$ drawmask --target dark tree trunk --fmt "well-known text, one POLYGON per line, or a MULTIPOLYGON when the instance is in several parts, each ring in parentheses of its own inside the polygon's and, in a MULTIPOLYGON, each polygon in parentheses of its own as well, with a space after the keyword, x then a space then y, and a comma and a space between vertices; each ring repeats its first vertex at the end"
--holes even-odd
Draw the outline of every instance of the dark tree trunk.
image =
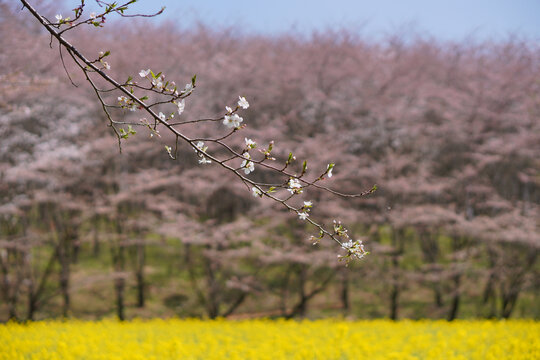
MULTIPOLYGON (((58 256, 58 248, 56 248, 49 259, 46 267, 39 281, 37 288, 34 288, 35 284, 33 280, 29 283, 28 295, 27 320, 34 320, 35 313, 40 307, 39 300, 43 293, 45 288, 46 283, 49 277, 53 272, 53 268, 58 256)), ((31 276, 28 277, 32 278, 31 276)))
POLYGON ((508 319, 511 315, 517 302, 519 295, 523 288, 525 281, 526 274, 534 267, 539 253, 536 249, 525 246, 521 251, 523 251, 525 255, 523 260, 517 267, 515 263, 511 265, 511 271, 509 268, 509 273, 507 281, 508 287, 505 289, 503 280, 501 283, 501 318, 508 319))
POLYGON ((293 268, 290 264, 285 272, 285 276, 282 288, 281 287, 280 298, 280 302, 281 316, 286 317, 287 315, 287 306, 290 290, 289 288, 291 275, 293 271, 293 268))
POLYGON ((80 244, 76 239, 74 242, 73 240, 72 250, 71 263, 73 264, 77 264, 80 251, 80 244))
POLYGON ((235 300, 223 314, 222 316, 224 317, 228 317, 229 316, 244 302, 247 297, 247 294, 249 294, 245 292, 241 292, 237 298, 235 300))
POLYGON ((3 251, 0 255, 1 256, 0 260, 1 280, 1 288, 2 296, 6 302, 8 306, 8 320, 17 320, 16 308, 17 296, 16 297, 15 287, 17 283, 10 272, 11 264, 10 266, 11 261, 14 256, 13 251, 8 249, 3 249, 3 251))
POLYGON ((483 306, 489 305, 490 310, 486 317, 489 318, 493 318, 497 316, 495 287, 498 279, 497 274, 497 261, 496 263, 497 256, 496 252, 492 248, 488 247, 487 249, 488 261, 489 259, 490 273, 486 285, 483 292, 483 306))
POLYGON ((125 283, 125 279, 121 276, 119 276, 115 281, 116 304, 118 320, 119 318, 120 322, 125 320, 125 308, 124 297, 125 283))
POLYGON ((404 251, 403 231, 394 229, 392 239, 392 245, 394 249, 391 255, 391 262, 392 266, 391 271, 392 275, 392 286, 390 294, 390 317, 393 321, 398 319, 399 305, 399 298, 401 290, 401 286, 399 262, 400 257, 404 251))
POLYGON ((18 319, 17 313, 16 310, 16 306, 18 298, 18 297, 15 291, 13 293, 9 295, 8 304, 8 319, 17 321, 18 319))
POLYGON ((439 308, 443 307, 442 295, 441 291, 440 286, 437 282, 433 287, 434 295, 434 299, 435 305, 439 308))
POLYGON ((33 321, 35 316, 35 312, 37 311, 37 302, 35 297, 33 295, 35 294, 29 293, 28 296, 27 315, 27 320, 33 321))
POLYGON ((145 306, 145 281, 144 277, 145 255, 145 244, 137 244, 136 267, 136 277, 137 299, 137 307, 141 308, 145 306))
POLYGON ((398 269, 399 265, 398 261, 397 256, 393 256, 392 261, 394 275, 393 273, 392 286, 390 297, 390 318, 393 320, 397 320, 398 318, 399 298, 400 292, 398 269))
POLYGON ((69 283, 70 275, 70 260, 67 251, 65 242, 65 238, 59 246, 60 277, 59 280, 60 289, 62 300, 62 317, 69 317, 70 303, 69 283))
POLYGON ((122 231, 121 226, 118 222, 117 225, 117 233, 119 234, 119 238, 116 244, 112 244, 111 250, 115 272, 114 286, 116 299, 116 307, 118 319, 121 321, 125 320, 125 304, 124 300, 125 286, 125 276, 124 272, 125 268, 125 246, 121 235, 122 231))
POLYGON ((209 294, 207 298, 207 309, 208 315, 210 319, 216 319, 219 315, 220 301, 220 297, 218 293, 218 287, 215 276, 215 264, 209 261, 206 261, 207 283, 209 294))
POLYGON ((447 319, 448 321, 452 321, 457 318, 459 308, 460 300, 460 294, 461 296, 460 290, 461 274, 457 274, 453 276, 454 286, 454 291, 451 304, 450 310, 447 319))
POLYGON ((295 316, 305 317, 307 304, 306 285, 306 270, 307 272, 306 266, 302 265, 299 276, 299 282, 298 286, 300 299, 296 306, 293 310, 295 316))
POLYGON ((330 282, 335 276, 335 272, 333 272, 321 283, 310 291, 307 291, 306 287, 307 285, 307 273, 308 267, 302 264, 302 269, 300 273, 299 284, 299 299, 297 303, 293 308, 290 313, 285 316, 287 318, 292 318, 298 316, 305 317, 307 310, 307 306, 310 300, 316 296, 320 292, 324 291, 330 282))
POLYGON ((349 269, 345 268, 344 268, 340 270, 341 278, 341 287, 340 296, 342 311, 344 315, 348 315, 348 314, 350 310, 349 287, 349 269))

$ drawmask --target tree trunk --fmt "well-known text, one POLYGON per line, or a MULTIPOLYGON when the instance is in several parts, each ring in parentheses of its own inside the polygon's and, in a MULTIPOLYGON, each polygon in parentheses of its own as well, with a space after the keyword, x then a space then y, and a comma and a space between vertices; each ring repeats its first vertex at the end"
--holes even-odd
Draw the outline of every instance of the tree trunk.
POLYGON ((206 261, 207 284, 208 288, 207 307, 207 312, 210 319, 216 319, 219 315, 220 302, 220 297, 218 293, 218 287, 217 282, 215 276, 215 264, 209 261, 206 261))
POLYGON ((287 306, 290 290, 289 288, 291 275, 293 271, 293 269, 291 265, 290 264, 285 272, 285 276, 284 280, 283 285, 280 292, 280 302, 281 316, 286 317, 287 315, 287 306))
POLYGON ((145 254, 145 245, 141 243, 142 244, 137 244, 136 265, 136 277, 137 299, 137 307, 142 308, 145 306, 145 285, 144 276, 145 254))
POLYGON ((457 318, 458 310, 459 310, 460 298, 460 290, 461 274, 457 274, 453 276, 454 284, 454 291, 451 304, 450 310, 447 319, 448 321, 452 321, 457 318))
POLYGON ((340 272, 341 276, 341 287, 340 296, 342 311, 344 315, 348 315, 348 314, 350 310, 349 287, 349 269, 345 268, 342 268, 340 272))
POLYGON ((116 304, 118 320, 119 318, 120 322, 125 320, 125 308, 124 297, 125 283, 125 279, 121 276, 119 276, 115 281, 116 304))
POLYGON ((47 265, 39 281, 37 288, 35 288, 35 283, 33 277, 31 268, 28 269, 29 277, 32 279, 29 284, 28 289, 28 295, 27 320, 34 320, 35 313, 40 307, 39 300, 43 293, 45 288, 46 283, 49 277, 53 272, 54 265, 57 259, 58 255, 58 248, 56 248, 48 260, 47 265))
POLYGON ((67 246, 66 245, 67 240, 63 239, 61 244, 59 246, 59 253, 60 271, 59 282, 62 300, 62 317, 69 317, 70 303, 69 283, 70 275, 70 262, 68 254, 66 250, 67 246))
POLYGON ((322 281, 319 286, 314 287, 309 293, 306 288, 307 282, 307 273, 308 267, 302 264, 302 269, 300 273, 299 291, 300 293, 299 300, 293 308, 290 313, 284 316, 289 319, 296 316, 305 317, 307 310, 307 306, 310 300, 325 289, 328 285, 335 275, 335 272, 331 273, 326 279, 322 281))
POLYGON ((442 295, 440 287, 441 286, 437 283, 435 283, 433 287, 434 295, 434 299, 435 305, 439 308, 443 307, 442 295))
MULTIPOLYGON (((125 320, 125 304, 124 300, 125 284, 124 269, 125 271, 125 246, 121 237, 117 241, 116 246, 113 244, 111 244, 112 248, 111 249, 113 260, 113 264, 115 271, 114 287, 115 291, 116 301, 116 307, 118 319, 121 321, 125 320)), ((119 224, 117 224, 117 228, 118 234, 121 234, 121 228, 119 224)))
POLYGON ((247 297, 248 293, 242 291, 236 299, 223 314, 222 316, 224 317, 228 317, 229 316, 244 302, 247 297))
POLYGON ((305 317, 307 304, 306 291, 306 266, 302 265, 301 268, 299 279, 299 295, 300 299, 296 306, 293 310, 294 315, 297 315, 301 317, 305 317))
POLYGON ((391 255, 391 261, 392 267, 391 271, 392 275, 392 288, 390 294, 390 318, 394 321, 398 319, 399 303, 399 299, 401 288, 400 279, 399 258, 404 250, 403 231, 394 229, 392 239, 392 245, 394 249, 391 255))
POLYGON ((392 260, 393 270, 394 273, 392 277, 392 289, 390 295, 390 316, 391 320, 397 321, 398 317, 399 297, 400 293, 399 279, 398 270, 398 265, 399 267, 397 256, 393 256, 392 260))
POLYGON ((37 311, 37 303, 36 298, 33 293, 29 292, 28 296, 27 313, 27 320, 32 321, 33 321, 35 316, 35 312, 37 311))
POLYGON ((14 288, 16 282, 12 278, 12 274, 10 273, 11 267, 12 250, 6 249, 2 249, 0 255, 1 285, 2 296, 6 302, 8 306, 8 319, 11 320, 17 319, 16 308, 16 298, 12 295, 15 293, 14 288))

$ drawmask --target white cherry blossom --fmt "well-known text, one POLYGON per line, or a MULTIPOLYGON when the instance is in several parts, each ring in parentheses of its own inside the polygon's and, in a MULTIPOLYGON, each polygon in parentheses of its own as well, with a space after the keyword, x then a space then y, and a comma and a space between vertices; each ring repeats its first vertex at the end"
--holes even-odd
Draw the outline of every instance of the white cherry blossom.
POLYGON ((227 127, 232 128, 238 128, 243 121, 243 118, 241 117, 237 114, 232 114, 234 115, 225 115, 223 122, 227 127))
POLYGON ((139 72, 139 76, 143 78, 147 77, 150 73, 151 71, 150 69, 144 70, 144 69, 139 72))
POLYGON ((249 104, 247 100, 243 97, 239 96, 238 105, 244 109, 245 109, 249 108, 249 104))
POLYGON ((302 187, 300 183, 297 179, 291 177, 288 183, 289 188, 287 189, 291 194, 298 193, 302 193, 302 187))
POLYGON ((252 187, 252 195, 255 197, 260 197, 262 196, 262 192, 256 187, 252 187))
POLYGON ((245 174, 247 175, 252 172, 254 171, 254 163, 246 159, 251 159, 251 158, 248 152, 244 153, 243 154, 244 159, 241 165, 245 174))
POLYGON ((255 142, 251 139, 245 138, 245 143, 248 148, 252 149, 256 147, 256 142, 255 142))
POLYGON ((344 257, 349 257, 353 256, 359 259, 363 258, 367 253, 365 250, 361 240, 357 240, 353 242, 352 240, 347 241, 349 242, 344 242, 341 244, 342 248, 346 250, 348 254, 344 257))
POLYGON ((188 94, 192 92, 193 91, 193 87, 192 83, 187 83, 185 86, 184 90, 181 92, 184 94, 188 94))
POLYGON ((185 101, 183 98, 181 101, 176 104, 178 108, 178 114, 180 115, 184 112, 185 108, 185 101))

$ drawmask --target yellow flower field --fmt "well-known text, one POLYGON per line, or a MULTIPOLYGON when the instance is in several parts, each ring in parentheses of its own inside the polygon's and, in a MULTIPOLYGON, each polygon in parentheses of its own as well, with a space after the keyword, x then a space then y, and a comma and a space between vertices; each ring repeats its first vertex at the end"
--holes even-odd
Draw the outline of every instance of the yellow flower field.
POLYGON ((10 323, 6 325, 0 325, 0 360, 31 359, 187 359, 483 359, 540 359, 540 323, 531 320, 493 321, 458 321, 450 323, 443 321, 401 321, 396 323, 385 320, 362 321, 324 320, 311 321, 259 320, 246 321, 162 320, 136 320, 123 323, 113 320, 95 322, 79 321, 48 321, 25 324, 10 323))

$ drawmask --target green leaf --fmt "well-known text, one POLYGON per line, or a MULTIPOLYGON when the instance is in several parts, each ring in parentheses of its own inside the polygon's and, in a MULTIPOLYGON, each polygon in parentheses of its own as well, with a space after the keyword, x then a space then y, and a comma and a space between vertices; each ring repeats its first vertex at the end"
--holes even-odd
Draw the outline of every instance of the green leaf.
POLYGON ((291 152, 290 151, 289 156, 287 162, 288 163, 290 163, 292 161, 293 157, 293 153, 291 152))
POLYGON ((192 77, 191 82, 194 87, 195 86, 196 80, 197 75, 196 74, 192 77))

